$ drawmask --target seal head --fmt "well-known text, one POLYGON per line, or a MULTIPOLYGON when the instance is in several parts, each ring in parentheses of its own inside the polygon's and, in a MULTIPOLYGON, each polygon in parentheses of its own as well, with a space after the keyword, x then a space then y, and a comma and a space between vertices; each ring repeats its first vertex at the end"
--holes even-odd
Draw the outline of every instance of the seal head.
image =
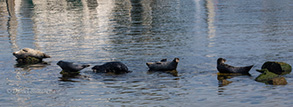
POLYGON ((63 70, 66 72, 77 72, 85 68, 90 66, 91 65, 83 64, 75 64, 72 62, 61 61, 63 60, 60 61, 56 64, 59 65, 62 69, 63 70))

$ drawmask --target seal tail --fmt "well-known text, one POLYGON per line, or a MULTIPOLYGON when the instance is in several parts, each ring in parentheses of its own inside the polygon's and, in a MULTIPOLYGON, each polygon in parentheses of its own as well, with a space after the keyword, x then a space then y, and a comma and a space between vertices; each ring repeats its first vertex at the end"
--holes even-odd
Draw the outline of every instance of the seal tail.
POLYGON ((243 71, 242 74, 246 74, 250 75, 249 72, 254 65, 250 65, 250 66, 243 67, 243 71))

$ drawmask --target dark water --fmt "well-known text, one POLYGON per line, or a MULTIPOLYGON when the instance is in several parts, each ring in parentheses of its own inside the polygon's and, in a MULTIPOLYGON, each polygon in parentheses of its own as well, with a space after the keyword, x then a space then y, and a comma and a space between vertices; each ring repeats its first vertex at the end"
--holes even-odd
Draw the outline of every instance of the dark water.
POLYGON ((0 106, 127 106, 224 106, 293 106, 293 77, 292 73, 285 76, 288 84, 283 86, 273 86, 253 81, 260 74, 254 70, 259 69, 265 61, 282 61, 293 65, 293 0, 163 0, 52 0, 8 0, 0 0, 0 100, 0 106), (124 75, 93 74, 90 68, 82 70, 81 76, 64 81, 59 73, 61 69, 55 64, 60 60, 64 60, 94 65, 112 61, 122 61, 134 72, 124 75), (223 87, 217 81, 216 59, 220 57, 226 58, 229 64, 238 66, 255 65, 250 72, 252 76, 241 76, 228 79, 233 82, 223 87), (15 67, 16 61, 11 53, 25 47, 38 49, 49 54, 52 58, 44 60, 50 64, 46 66, 35 65, 20 67, 15 67), (177 77, 167 73, 157 72, 149 72, 145 63, 149 61, 156 61, 166 57, 170 60, 176 57, 180 58, 177 77))

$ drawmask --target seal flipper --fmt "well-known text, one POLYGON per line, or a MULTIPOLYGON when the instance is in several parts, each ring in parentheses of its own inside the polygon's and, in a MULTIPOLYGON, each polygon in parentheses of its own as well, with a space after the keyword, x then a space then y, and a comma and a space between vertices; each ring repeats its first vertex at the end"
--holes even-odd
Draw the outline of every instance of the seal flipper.
POLYGON ((52 57, 46 54, 43 54, 43 58, 50 58, 52 57))
POLYGON ((161 62, 166 62, 168 60, 166 59, 161 59, 161 62))

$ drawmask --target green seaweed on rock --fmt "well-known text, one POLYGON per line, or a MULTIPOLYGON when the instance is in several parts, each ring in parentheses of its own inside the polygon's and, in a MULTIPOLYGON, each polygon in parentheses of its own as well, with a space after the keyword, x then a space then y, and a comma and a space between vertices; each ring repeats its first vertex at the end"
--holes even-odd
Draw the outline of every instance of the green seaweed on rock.
POLYGON ((261 74, 257 77, 256 77, 255 81, 262 82, 267 84, 276 85, 286 85, 287 83, 286 79, 283 77, 281 77, 277 74, 271 72, 267 69, 263 69, 263 73, 261 74))
POLYGON ((34 64, 42 62, 42 59, 37 58, 33 57, 25 57, 27 58, 17 59, 15 60, 20 64, 34 64))

